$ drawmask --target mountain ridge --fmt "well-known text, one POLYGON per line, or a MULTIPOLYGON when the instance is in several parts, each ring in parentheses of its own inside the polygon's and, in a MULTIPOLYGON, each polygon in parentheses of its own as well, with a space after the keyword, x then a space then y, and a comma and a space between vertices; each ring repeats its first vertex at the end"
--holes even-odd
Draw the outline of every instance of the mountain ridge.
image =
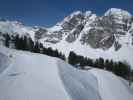
POLYGON ((85 56, 96 59, 94 58, 102 57, 106 59, 120 60, 124 60, 128 61, 132 66, 133 64, 132 60, 133 58, 133 53, 132 54, 133 46, 133 16, 128 12, 124 10, 116 8, 111 8, 102 16, 98 16, 90 11, 83 12, 79 11, 74 12, 68 16, 66 17, 65 17, 63 21, 59 22, 54 26, 49 28, 41 27, 29 27, 25 26, 19 22, 5 21, 0 21, 0 30, 1 34, 5 33, 14 34, 27 35, 31 37, 34 41, 38 41, 42 43, 45 47, 51 47, 54 49, 58 49, 58 50, 63 52, 66 56, 68 56, 70 51, 71 51, 77 52, 75 53, 85 56), (131 56, 132 58, 128 58, 131 56))

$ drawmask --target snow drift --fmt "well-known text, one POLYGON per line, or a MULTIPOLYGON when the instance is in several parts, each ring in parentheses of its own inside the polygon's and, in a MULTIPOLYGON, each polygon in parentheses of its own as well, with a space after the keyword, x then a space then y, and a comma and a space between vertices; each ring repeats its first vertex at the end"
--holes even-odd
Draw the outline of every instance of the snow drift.
POLYGON ((124 100, 132 100, 133 96, 133 95, 129 87, 122 81, 116 76, 109 72, 108 72, 101 70, 96 69, 92 69, 88 71, 84 71, 77 69, 74 68, 70 65, 56 58, 50 57, 44 55, 31 53, 27 52, 12 50, 2 47, 0 47, 0 70, 3 69, 0 73, 0 100, 119 100, 117 99, 124 100))

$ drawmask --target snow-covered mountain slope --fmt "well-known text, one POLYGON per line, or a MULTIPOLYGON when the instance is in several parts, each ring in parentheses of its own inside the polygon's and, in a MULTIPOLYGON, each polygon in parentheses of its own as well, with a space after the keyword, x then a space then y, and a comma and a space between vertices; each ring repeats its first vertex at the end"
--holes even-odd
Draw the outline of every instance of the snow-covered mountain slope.
POLYGON ((63 41, 58 44, 52 46, 52 48, 56 49, 59 48, 57 49, 61 51, 67 56, 68 56, 70 51, 73 51, 80 55, 85 56, 83 57, 88 57, 92 59, 96 59, 101 57, 105 59, 111 59, 109 60, 113 59, 115 61, 124 61, 128 62, 131 66, 132 69, 133 67, 133 47, 131 47, 125 44, 121 49, 116 52, 114 48, 115 47, 112 47, 109 49, 108 50, 96 49, 91 48, 89 45, 82 45, 79 41, 73 42, 75 43, 70 44, 65 41, 63 41))
POLYGON ((129 40, 125 42, 124 40, 124 44, 128 44, 132 46, 132 42, 133 36, 132 38, 133 30, 133 25, 132 27, 133 21, 133 17, 131 14, 124 10, 114 8, 110 8, 103 16, 97 16, 90 11, 85 12, 85 13, 78 11, 71 14, 65 18, 62 22, 58 23, 54 26, 50 28, 45 28, 41 30, 38 30, 35 34, 40 36, 40 37, 36 39, 40 40, 44 45, 49 44, 57 44, 61 41, 65 41, 69 43, 72 43, 76 41, 77 39, 82 45, 86 44, 89 45, 93 48, 95 49, 99 48, 105 50, 107 50, 113 46, 114 46, 116 51, 120 49, 123 44, 123 43, 120 42, 118 41, 122 39, 120 38, 127 38, 127 36, 129 40))
POLYGON ((43 37, 39 39, 40 42, 44 44, 44 46, 51 47, 55 49, 57 49, 64 53, 67 57, 68 56, 70 51, 74 51, 75 53, 95 59, 96 58, 102 57, 105 59, 111 59, 119 61, 127 61, 131 66, 133 69, 133 61, 132 63, 133 55, 133 17, 130 13, 126 11, 121 9, 111 8, 102 16, 97 16, 90 11, 88 11, 84 13, 79 11, 77 12, 72 13, 71 15, 67 17, 61 22, 54 26, 54 27, 47 29, 47 32, 41 34, 48 34, 50 30, 51 33, 49 37, 49 35, 43 37), (53 36, 54 32, 60 33, 61 34, 55 37, 57 38, 51 36, 53 36), (56 40, 58 40, 56 42, 52 42, 56 40), (60 36, 60 38, 57 37, 60 36))
MULTIPOLYGON (((74 51, 75 53, 95 59, 96 58, 102 57, 105 59, 110 59, 123 61, 127 61, 131 66, 133 69, 133 61, 132 63, 133 55, 133 16, 127 11, 121 9, 115 8, 111 8, 102 16, 98 16, 90 11, 83 12, 79 11, 74 12, 68 16, 64 18, 64 20, 49 28, 41 27, 28 27, 23 25, 22 23, 14 21, 6 21, 0 20, 0 32, 4 33, 15 34, 25 35, 30 36, 33 40, 37 40, 47 47, 52 47, 53 49, 57 49, 63 53, 67 56, 69 55, 70 51, 74 51)), ((0 41, 2 40, 3 42, 4 38, 0 36, 0 41)))
POLYGON ((54 100, 106 100, 132 100, 133 96, 133 93, 129 87, 118 77, 109 72, 104 71, 97 69, 92 69, 88 71, 84 71, 77 69, 74 68, 70 65, 56 58, 49 57, 44 55, 31 53, 27 52, 13 50, 2 47, 0 47, 0 70, 3 69, 0 72, 0 100, 54 100))
POLYGON ((24 35, 28 37, 31 37, 34 41, 34 34, 37 29, 31 27, 25 26, 20 22, 16 21, 1 20, 0 21, 0 34, 7 34, 7 33, 11 35, 16 35, 17 34, 21 36, 25 36, 24 35))

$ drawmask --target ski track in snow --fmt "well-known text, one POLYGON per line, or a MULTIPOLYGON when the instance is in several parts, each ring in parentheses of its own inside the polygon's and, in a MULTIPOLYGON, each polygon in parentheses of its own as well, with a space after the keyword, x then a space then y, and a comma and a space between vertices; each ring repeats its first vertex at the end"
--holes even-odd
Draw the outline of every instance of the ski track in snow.
POLYGON ((96 77, 94 77, 94 75, 90 73, 86 72, 88 71, 84 71, 74 68, 70 67, 70 65, 68 65, 62 61, 58 61, 57 64, 59 68, 59 73, 62 81, 64 85, 66 90, 70 96, 71 96, 72 100, 101 100, 100 96, 97 89, 98 86, 96 77), (90 81, 93 81, 91 84, 90 81), (89 78, 88 79, 88 80, 85 79, 89 78))
POLYGON ((132 92, 128 86, 125 80, 124 81, 122 80, 118 77, 112 74, 112 73, 97 69, 91 69, 87 71, 81 70, 74 68, 70 65, 56 58, 51 57, 39 54, 8 49, 4 47, 0 47, 0 72, 1 70, 0 77, 0 100, 45 100, 43 99, 50 100, 132 100, 133 96, 132 92))

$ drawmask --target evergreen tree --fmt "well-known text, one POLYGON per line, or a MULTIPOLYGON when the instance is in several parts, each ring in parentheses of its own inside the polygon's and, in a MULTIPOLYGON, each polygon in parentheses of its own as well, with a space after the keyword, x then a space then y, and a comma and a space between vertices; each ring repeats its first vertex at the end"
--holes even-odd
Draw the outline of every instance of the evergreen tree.
POLYGON ((39 45, 40 45, 38 41, 36 41, 34 46, 33 51, 35 53, 40 53, 40 50, 39 45))
POLYGON ((16 35, 14 38, 14 42, 16 50, 17 49, 21 49, 21 47, 19 46, 21 46, 20 42, 19 35, 16 35))
POLYGON ((87 66, 93 66, 94 64, 92 59, 88 58, 87 59, 87 66))
POLYGON ((104 69, 104 59, 103 58, 99 58, 98 61, 99 61, 98 65, 99 63, 99 68, 104 69))
POLYGON ((5 39, 5 46, 8 47, 9 47, 10 43, 9 45, 11 39, 9 35, 10 34, 6 34, 4 35, 5 39))
POLYGON ((28 38, 28 50, 32 52, 33 52, 34 47, 34 43, 31 38, 28 38))
POLYGON ((23 50, 29 50, 28 43, 28 38, 25 36, 24 35, 22 42, 23 40, 23 50))
POLYGON ((105 66, 107 66, 107 70, 112 71, 116 64, 117 65, 117 63, 116 63, 112 60, 110 60, 108 64, 105 66))
POLYGON ((128 63, 124 62, 118 62, 116 66, 113 67, 113 72, 117 75, 127 79, 129 75, 130 71, 130 65, 128 63))
POLYGON ((76 54, 72 51, 71 51, 68 58, 68 62, 73 65, 77 64, 77 58, 76 54))

